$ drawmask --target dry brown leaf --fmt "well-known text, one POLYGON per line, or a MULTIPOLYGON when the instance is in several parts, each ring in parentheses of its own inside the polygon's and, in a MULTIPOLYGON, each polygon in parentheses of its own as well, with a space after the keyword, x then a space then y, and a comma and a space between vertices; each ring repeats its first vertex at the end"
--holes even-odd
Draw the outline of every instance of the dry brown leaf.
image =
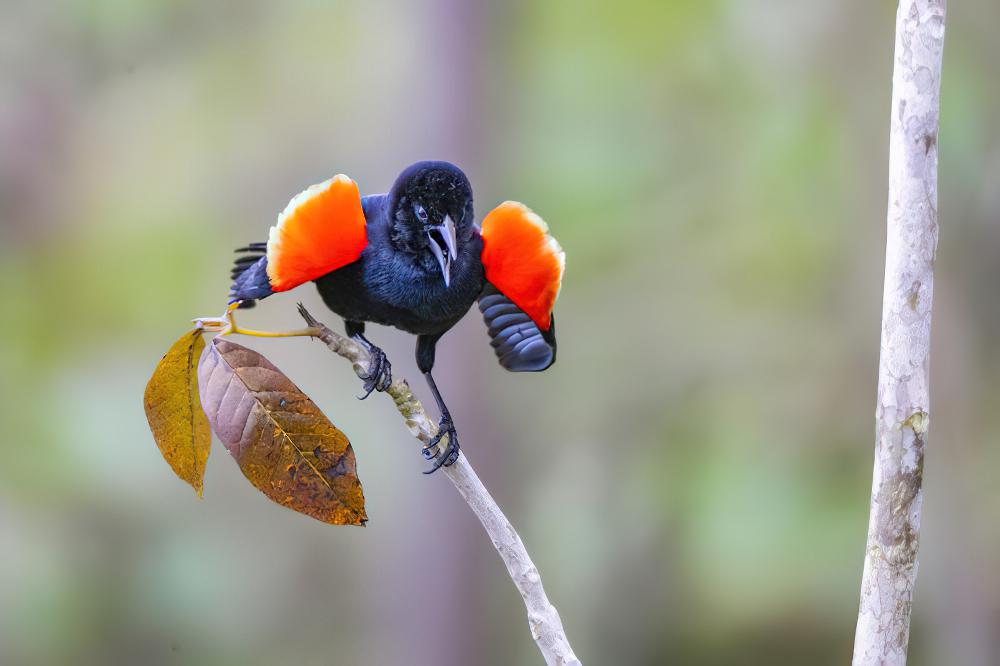
POLYGON ((202 402, 214 431, 237 461, 250 482, 275 502, 330 524, 362 525, 367 521, 361 484, 356 473, 356 460, 348 438, 328 420, 318 407, 279 370, 259 353, 217 336, 204 352, 198 369, 202 402))
POLYGON ((161 453, 178 477, 190 484, 201 498, 205 468, 210 449, 211 433, 208 421, 201 406, 196 368, 205 344, 201 331, 197 328, 178 339, 158 364, 146 387, 144 395, 144 407, 148 423, 161 453))

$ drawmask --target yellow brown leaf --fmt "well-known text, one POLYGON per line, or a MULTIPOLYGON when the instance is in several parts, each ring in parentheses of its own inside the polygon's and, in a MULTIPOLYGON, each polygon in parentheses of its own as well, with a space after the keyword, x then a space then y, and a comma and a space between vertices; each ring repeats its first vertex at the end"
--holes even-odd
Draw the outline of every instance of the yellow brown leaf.
POLYGON ((201 331, 196 329, 179 338, 160 361, 146 387, 144 395, 144 409, 150 429, 163 456, 178 477, 190 484, 201 498, 206 464, 210 449, 211 432, 208 420, 201 406, 196 368, 205 344, 201 331))
POLYGON ((347 437, 329 421, 316 405, 279 370, 259 353, 217 336, 204 352, 198 369, 202 401, 213 430, 237 461, 244 474, 256 488, 277 503, 330 524, 362 525, 367 521, 361 484, 357 476, 355 455, 347 437))

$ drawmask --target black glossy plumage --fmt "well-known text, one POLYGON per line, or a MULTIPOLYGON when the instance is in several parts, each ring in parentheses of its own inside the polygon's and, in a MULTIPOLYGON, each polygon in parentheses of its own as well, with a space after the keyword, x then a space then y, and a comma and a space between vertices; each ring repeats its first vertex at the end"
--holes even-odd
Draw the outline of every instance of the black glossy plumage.
POLYGON ((415 251, 397 249, 392 239, 395 231, 389 195, 366 196, 362 201, 367 222, 368 244, 358 261, 319 278, 316 283, 323 300, 329 308, 349 321, 370 322, 389 325, 414 334, 443 334, 462 318, 481 293, 485 280, 483 267, 479 257, 482 249, 482 240, 473 222, 471 195, 462 219, 450 213, 456 222, 458 245, 458 255, 451 269, 451 284, 446 287, 436 260, 427 247, 418 247, 415 251))
MULTIPOLYGON (((475 225, 471 186, 462 171, 447 162, 420 162, 401 172, 389 193, 362 197, 362 207, 365 215, 368 243, 359 260, 315 280, 318 289, 328 307, 348 321, 381 323, 417 334, 444 333, 469 310, 484 286, 484 272, 480 257, 482 240, 475 225), (455 222, 459 254, 451 268, 451 284, 445 287, 437 261, 430 249, 424 227, 441 223, 447 214, 455 222), (413 210, 415 204, 423 205, 429 218, 425 221, 417 220, 413 210)), ((266 271, 266 243, 253 243, 236 251, 244 254, 236 260, 229 302, 242 301, 243 307, 272 294, 266 271)))
MULTIPOLYGON (((344 318, 348 334, 370 345, 364 337, 364 322, 388 325, 417 335, 416 357, 419 369, 426 375, 442 414, 442 428, 451 434, 451 442, 457 444, 451 420, 431 375, 437 341, 465 315, 477 298, 501 365, 511 371, 540 371, 550 366, 555 360, 554 326, 544 333, 519 308, 487 282, 481 257, 483 241, 474 220, 472 189, 463 171, 448 162, 421 162, 404 169, 388 193, 362 197, 368 243, 358 260, 314 280, 326 306, 344 318), (449 265, 450 282, 446 284, 442 260, 432 249, 432 228, 445 224, 446 216, 454 223, 456 255, 449 265)), ((242 248, 234 266, 230 302, 241 301, 241 307, 251 307, 255 301, 273 294, 267 275, 266 243, 255 243, 242 248)))
MULTIPOLYGON (((402 171, 389 192, 361 198, 369 241, 359 260, 314 281, 327 306, 363 332, 364 321, 388 325, 418 335, 438 338, 458 322, 478 298, 484 297, 480 304, 500 365, 512 371, 542 371, 555 361, 554 327, 543 334, 517 306, 504 297, 503 313, 511 316, 495 319, 489 315, 500 311, 486 306, 498 300, 487 295, 500 293, 486 282, 481 261, 482 239, 475 224, 471 184, 461 170, 448 162, 419 162, 402 171), (451 269, 451 284, 445 287, 437 260, 431 251, 424 227, 440 223, 447 214, 455 221, 458 255, 451 269), (412 213, 415 203, 425 207, 428 219, 422 222, 412 213)), ((267 276, 266 243, 253 243, 240 249, 234 266, 230 302, 241 301, 241 307, 252 307, 255 301, 273 294, 267 276)), ((424 340, 425 353, 417 355, 422 372, 433 366, 433 344, 424 340)))

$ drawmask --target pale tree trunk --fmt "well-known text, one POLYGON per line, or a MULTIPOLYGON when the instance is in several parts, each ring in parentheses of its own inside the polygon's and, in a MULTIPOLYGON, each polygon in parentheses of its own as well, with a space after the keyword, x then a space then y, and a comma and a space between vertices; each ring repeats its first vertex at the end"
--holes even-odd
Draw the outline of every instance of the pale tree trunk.
POLYGON ((929 421, 929 356, 934 259, 938 237, 937 182, 939 97, 946 0, 900 0, 897 17, 891 114, 886 261, 876 423, 876 446, 869 526, 853 664, 906 664, 913 590, 917 571, 924 451, 929 421))

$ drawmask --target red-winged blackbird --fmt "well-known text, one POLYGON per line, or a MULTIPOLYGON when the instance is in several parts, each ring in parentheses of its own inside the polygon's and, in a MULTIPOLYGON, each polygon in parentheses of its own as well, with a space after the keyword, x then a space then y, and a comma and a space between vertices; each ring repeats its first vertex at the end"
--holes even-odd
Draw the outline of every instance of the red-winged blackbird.
POLYGON ((555 362, 556 348, 553 307, 561 286, 565 255, 541 218, 520 203, 508 201, 493 209, 478 227, 474 222, 472 188, 463 171, 448 162, 416 162, 401 173, 388 193, 361 197, 356 183, 343 174, 311 187, 294 197, 271 229, 268 241, 243 247, 234 267, 227 332, 272 335, 293 335, 301 332, 271 334, 238 329, 232 318, 232 309, 252 306, 255 301, 313 280, 327 306, 345 319, 346 332, 372 354, 372 370, 365 379, 365 398, 374 390, 385 390, 391 382, 391 369, 384 353, 364 336, 365 322, 389 325, 417 335, 416 358, 440 409, 440 434, 423 449, 428 459, 443 436, 448 435, 448 446, 436 456, 431 472, 458 459, 459 445, 453 421, 432 376, 436 344, 443 334, 459 321, 477 299, 500 364, 510 371, 543 371, 555 362))

